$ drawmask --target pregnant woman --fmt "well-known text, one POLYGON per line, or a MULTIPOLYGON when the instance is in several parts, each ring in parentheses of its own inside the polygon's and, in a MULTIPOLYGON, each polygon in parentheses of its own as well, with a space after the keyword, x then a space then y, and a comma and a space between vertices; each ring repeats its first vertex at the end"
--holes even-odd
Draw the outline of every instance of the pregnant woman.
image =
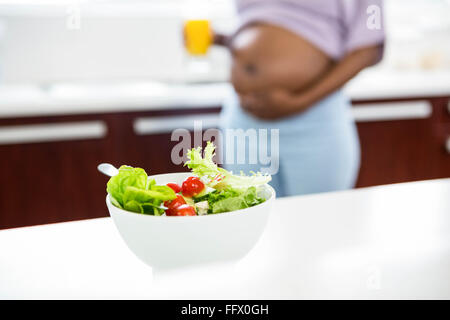
MULTIPOLYGON (((354 186, 359 168, 359 143, 355 124, 350 112, 350 104, 340 88, 361 70, 378 62, 382 57, 384 34, 380 20, 382 0, 236 0, 240 22, 238 30, 230 37, 215 35, 215 43, 225 45, 230 49, 233 58, 231 80, 236 93, 224 106, 222 116, 222 129, 267 129, 270 137, 270 129, 279 129, 279 168, 271 181, 279 196, 286 196, 346 189, 354 186)), ((261 165, 225 165, 234 172, 260 170, 261 165)))

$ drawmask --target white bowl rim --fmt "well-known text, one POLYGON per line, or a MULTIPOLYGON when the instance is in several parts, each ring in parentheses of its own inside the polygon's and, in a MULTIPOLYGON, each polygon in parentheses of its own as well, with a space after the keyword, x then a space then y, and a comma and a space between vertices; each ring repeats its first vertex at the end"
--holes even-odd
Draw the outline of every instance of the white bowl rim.
POLYGON ((264 204, 269 201, 273 201, 276 197, 276 193, 272 186, 265 184, 265 186, 269 189, 271 196, 263 202, 257 205, 247 208, 226 212, 214 214, 199 215, 193 216, 159 216, 144 214, 139 213, 125 210, 117 207, 112 204, 110 198, 110 194, 107 194, 106 201, 107 205, 110 205, 120 212, 120 213, 133 215, 136 216, 143 216, 147 217, 171 219, 175 220, 188 219, 196 219, 216 216, 222 216, 239 215, 243 213, 243 211, 255 208, 264 204))

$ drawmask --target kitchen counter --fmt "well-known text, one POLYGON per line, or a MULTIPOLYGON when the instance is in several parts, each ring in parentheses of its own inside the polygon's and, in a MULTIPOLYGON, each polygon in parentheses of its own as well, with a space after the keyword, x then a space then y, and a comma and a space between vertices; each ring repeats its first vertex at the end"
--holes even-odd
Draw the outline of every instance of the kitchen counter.
POLYGON ((392 185, 339 192, 286 198, 276 200, 267 228, 257 246, 243 259, 235 264, 209 266, 155 274, 129 251, 121 239, 110 218, 97 219, 0 231, 0 298, 90 298, 225 299, 361 298, 385 299, 389 298, 450 299, 450 179, 444 179, 392 185))
MULTIPOLYGON (((95 85, 58 84, 45 88, 41 88, 34 86, 24 86, 5 85, 0 88, 0 118, 96 113, 111 112, 159 110, 187 108, 219 107, 230 93, 232 89, 229 83, 183 84, 167 84, 154 82, 123 83, 95 85)), ((390 71, 385 69, 373 68, 362 72, 346 86, 345 90, 352 100, 376 100, 404 98, 450 96, 450 72, 446 71, 390 71)))

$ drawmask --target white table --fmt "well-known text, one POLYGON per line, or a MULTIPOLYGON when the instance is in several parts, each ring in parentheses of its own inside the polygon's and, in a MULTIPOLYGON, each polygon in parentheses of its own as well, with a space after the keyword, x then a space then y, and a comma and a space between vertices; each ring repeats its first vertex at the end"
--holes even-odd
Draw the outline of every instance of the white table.
POLYGON ((349 191, 281 199, 277 200, 266 230, 257 246, 242 260, 234 264, 200 267, 152 275, 152 270, 134 257, 122 241, 110 218, 106 218, 0 231, 0 298, 177 298, 196 299, 235 298, 275 299, 320 298, 450 298, 450 179, 383 186, 349 191))

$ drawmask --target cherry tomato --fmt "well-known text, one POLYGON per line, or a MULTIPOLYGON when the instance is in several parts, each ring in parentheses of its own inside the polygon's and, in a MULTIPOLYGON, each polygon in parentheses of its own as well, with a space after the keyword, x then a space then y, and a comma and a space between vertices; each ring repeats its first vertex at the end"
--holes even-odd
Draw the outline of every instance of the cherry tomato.
POLYGON ((196 212, 195 210, 192 206, 185 204, 178 206, 175 210, 175 215, 178 216, 196 216, 196 212))
POLYGON ((168 209, 165 210, 167 216, 175 216, 176 214, 176 210, 179 206, 187 204, 182 195, 177 195, 175 199, 170 201, 166 201, 164 202, 164 206, 168 208, 168 209))
POLYGON ((201 192, 205 187, 205 186, 201 180, 197 177, 188 177, 182 184, 182 192, 184 196, 190 197, 195 196, 201 192))
POLYGON ((168 183, 167 186, 174 190, 175 193, 177 193, 181 192, 181 188, 178 184, 174 183, 168 183))

